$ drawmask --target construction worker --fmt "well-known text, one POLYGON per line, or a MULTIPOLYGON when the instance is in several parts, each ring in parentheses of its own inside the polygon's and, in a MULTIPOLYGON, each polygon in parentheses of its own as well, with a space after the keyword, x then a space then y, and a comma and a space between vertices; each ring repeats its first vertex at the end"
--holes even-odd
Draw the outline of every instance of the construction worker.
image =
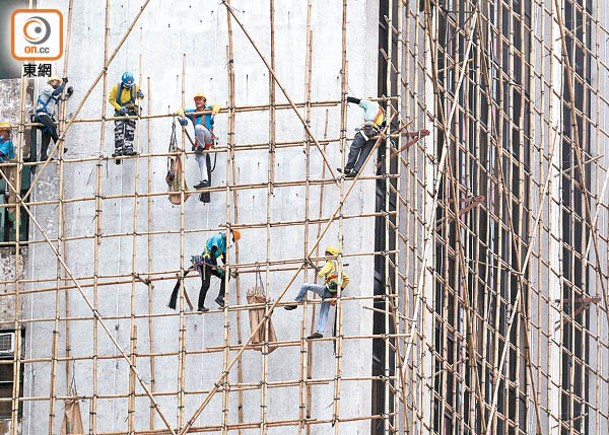
MULTIPOLYGON (((345 272, 339 277, 338 271, 339 267, 337 259, 339 252, 337 248, 333 246, 327 246, 325 251, 326 263, 318 272, 318 277, 324 278, 324 285, 306 283, 302 285, 295 300, 302 303, 308 290, 319 295, 322 299, 320 314, 315 333, 307 337, 309 339, 323 338, 323 333, 327 323, 330 306, 336 304, 334 299, 337 295, 339 287, 344 290, 349 283, 349 278, 345 272)), ((297 308, 297 303, 283 307, 287 310, 293 310, 297 308)))
MULTIPOLYGON (((0 184, 4 185, 5 187, 3 194, 3 204, 9 204, 9 217, 12 221, 15 216, 15 210, 16 196, 15 192, 11 190, 8 183, 6 183, 5 176, 15 187, 16 177, 16 164, 11 164, 9 165, 3 165, 0 169, 3 172, 4 176, 0 176, 0 184)), ((11 139, 11 126, 9 122, 0 122, 0 163, 4 163, 8 162, 14 158, 14 148, 11 139)), ((0 209, 0 213, 3 214, 3 209, 0 209)))
MULTIPOLYGON (((224 307, 225 285, 226 243, 226 236, 223 231, 209 238, 206 243, 200 260, 196 266, 199 272, 202 283, 198 301, 198 311, 205 312, 209 311, 205 306, 205 299, 210 286, 211 275, 215 276, 220 279, 220 289, 217 297, 215 301, 220 307, 224 307), (222 260, 222 265, 218 264, 218 259, 222 260)), ((240 240, 242 234, 237 230, 231 230, 233 242, 240 240)))
POLYGON ((11 126, 9 122, 0 122, 0 163, 10 160, 14 159, 14 150, 13 145, 11 139, 11 126))
POLYGON ((138 103, 138 99, 144 98, 144 94, 136 84, 133 74, 129 72, 124 72, 121 78, 121 82, 113 86, 109 95, 109 102, 115 109, 114 117, 126 117, 115 120, 115 151, 111 157, 130 156, 138 155, 134 148, 134 144, 136 125, 136 119, 125 118, 128 116, 140 116, 140 109, 138 103))
MULTIPOLYGON (((42 123, 42 127, 36 127, 42 131, 40 162, 48 159, 48 147, 52 138, 55 145, 58 140, 57 126, 55 116, 57 106, 61 99, 63 90, 68 82, 68 77, 62 78, 56 75, 52 75, 47 81, 47 86, 45 86, 39 96, 34 116, 32 122, 42 123)), ((35 140, 33 140, 30 149, 30 155, 28 160, 33 162, 37 161, 35 140)), ((72 86, 69 86, 66 91, 66 99, 72 95, 74 90, 72 86)), ((33 135, 35 139, 35 130, 33 130, 33 135)), ((63 152, 67 151, 66 147, 63 152)))
POLYGON ((195 141, 192 149, 195 153, 195 158, 199 167, 200 173, 200 182, 193 187, 196 189, 207 187, 211 184, 211 159, 209 153, 203 153, 203 151, 208 150, 213 146, 215 137, 213 133, 214 120, 215 116, 220 110, 220 106, 216 104, 210 105, 206 105, 207 100, 205 94, 201 93, 197 93, 194 97, 196 109, 178 110, 179 121, 182 126, 188 125, 188 118, 192 123, 195 130, 195 141), (210 111, 202 115, 203 111, 210 111))
POLYGON ((364 111, 364 123, 356 134, 350 148, 347 162, 344 169, 337 168, 339 172, 343 172, 346 178, 354 178, 360 170, 374 145, 378 134, 385 125, 385 110, 376 102, 365 99, 360 99, 352 97, 348 97, 347 102, 358 104, 364 111))

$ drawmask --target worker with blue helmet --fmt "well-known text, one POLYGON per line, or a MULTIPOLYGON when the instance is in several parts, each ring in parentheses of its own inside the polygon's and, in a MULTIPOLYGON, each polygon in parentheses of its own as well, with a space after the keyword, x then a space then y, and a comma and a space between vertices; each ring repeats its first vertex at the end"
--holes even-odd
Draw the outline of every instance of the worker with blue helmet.
POLYGON ((111 90, 109 96, 109 101, 115 109, 115 117, 120 118, 115 120, 115 151, 112 157, 129 156, 133 156, 137 154, 134 148, 134 144, 136 125, 136 119, 131 117, 140 116, 140 110, 137 99, 142 99, 144 95, 136 83, 132 73, 125 71, 122 76, 120 83, 115 84, 111 90))

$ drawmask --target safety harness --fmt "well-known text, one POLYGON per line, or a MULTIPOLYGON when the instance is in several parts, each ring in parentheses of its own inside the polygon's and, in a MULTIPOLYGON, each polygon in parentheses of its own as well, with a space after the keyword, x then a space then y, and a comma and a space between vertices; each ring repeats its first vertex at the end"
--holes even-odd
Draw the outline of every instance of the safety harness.
MULTIPOLYGON (((338 289, 338 276, 339 278, 338 272, 339 268, 338 267, 338 262, 335 260, 331 260, 334 266, 334 270, 330 274, 326 276, 325 281, 326 286, 329 292, 332 293, 337 293, 338 289)), ((344 292, 344 287, 342 289, 344 292)))
POLYGON ((39 104, 43 105, 41 109, 36 110, 36 113, 44 112, 50 115, 47 110, 48 105, 52 98, 54 100, 56 104, 59 103, 60 97, 60 96, 55 97, 52 93, 47 100, 46 101, 46 102, 42 100, 41 96, 39 96, 38 100, 38 104, 39 104))
POLYGON ((36 113, 33 120, 41 123, 45 126, 40 130, 44 133, 47 132, 51 132, 51 126, 46 123, 43 119, 39 117, 39 113, 44 113, 48 115, 48 116, 52 118, 52 115, 47 112, 47 107, 52 98, 58 105, 60 98, 60 93, 56 98, 52 92, 45 102, 40 95, 38 99, 38 104, 42 105, 41 109, 36 110, 36 113))
POLYGON ((377 136, 385 124, 385 113, 383 108, 379 106, 379 109, 376 115, 372 121, 366 121, 360 129, 360 132, 365 139, 367 141, 377 136))
MULTIPOLYGON (((136 114, 136 94, 135 85, 132 85, 129 89, 130 97, 128 101, 123 103, 122 100, 122 94, 124 90, 122 83, 118 83, 118 92, 116 97, 116 101, 119 106, 128 108, 131 115, 132 114, 136 114)), ((116 111, 117 113, 120 111, 116 111)))

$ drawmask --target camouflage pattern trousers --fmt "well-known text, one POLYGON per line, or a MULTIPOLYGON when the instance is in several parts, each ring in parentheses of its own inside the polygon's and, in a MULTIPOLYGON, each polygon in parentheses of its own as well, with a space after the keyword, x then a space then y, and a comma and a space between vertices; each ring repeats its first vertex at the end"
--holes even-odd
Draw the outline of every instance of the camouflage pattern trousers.
POLYGON ((132 119, 123 119, 121 120, 115 120, 115 153, 122 154, 126 151, 133 151, 133 146, 135 135, 136 124, 136 120, 132 119))

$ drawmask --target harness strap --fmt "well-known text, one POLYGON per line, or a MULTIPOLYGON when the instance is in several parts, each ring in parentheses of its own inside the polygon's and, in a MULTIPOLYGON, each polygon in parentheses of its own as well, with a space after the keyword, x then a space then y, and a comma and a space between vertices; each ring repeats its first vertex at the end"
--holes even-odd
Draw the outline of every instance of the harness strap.
POLYGON ((130 89, 129 88, 130 94, 130 98, 128 102, 124 103, 122 101, 122 93, 124 89, 121 82, 118 85, 119 89, 116 101, 121 107, 123 107, 130 104, 135 105, 135 96, 134 89, 135 85, 132 85, 130 89))
POLYGON ((45 103, 39 95, 38 102, 38 103, 42 105, 42 108, 38 110, 36 110, 37 113, 42 112, 47 113, 48 115, 47 107, 52 98, 53 99, 54 99, 56 103, 58 103, 59 98, 55 99, 54 98, 53 94, 51 94, 45 103))

